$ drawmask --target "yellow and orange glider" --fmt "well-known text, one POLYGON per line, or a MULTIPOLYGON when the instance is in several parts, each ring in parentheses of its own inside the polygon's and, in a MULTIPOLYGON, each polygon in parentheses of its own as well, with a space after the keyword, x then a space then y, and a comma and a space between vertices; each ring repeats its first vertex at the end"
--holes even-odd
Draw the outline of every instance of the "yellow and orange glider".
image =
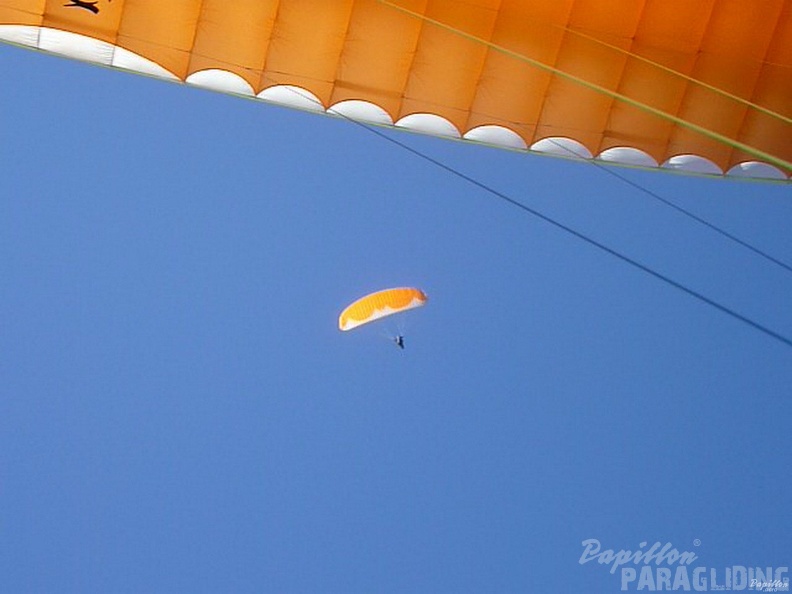
POLYGON ((343 310, 339 318, 339 330, 347 331, 378 319, 425 305, 428 299, 425 293, 418 289, 405 287, 388 289, 369 294, 356 301, 343 310))
POLYGON ((230 93, 370 122, 512 148, 650 167, 788 180, 792 170, 792 0, 66 0, 0 0, 0 40, 65 56, 230 93))

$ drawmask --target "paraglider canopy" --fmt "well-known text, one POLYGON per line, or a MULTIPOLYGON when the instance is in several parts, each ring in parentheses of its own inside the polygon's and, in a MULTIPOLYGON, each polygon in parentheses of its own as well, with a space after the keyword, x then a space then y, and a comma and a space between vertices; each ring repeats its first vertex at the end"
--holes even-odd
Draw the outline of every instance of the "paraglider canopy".
POLYGON ((530 0, 400 0, 272 1, 182 0, 175 2, 116 0, 0 0, 0 40, 192 85, 377 124, 393 125, 429 134, 555 155, 707 174, 766 177, 788 180, 792 167, 792 5, 789 0, 740 1, 530 0))
POLYGON ((367 295, 357 300, 344 309, 339 316, 339 327, 340 331, 346 331, 379 319, 425 305, 428 298, 424 292, 416 288, 401 287, 378 291, 367 295))

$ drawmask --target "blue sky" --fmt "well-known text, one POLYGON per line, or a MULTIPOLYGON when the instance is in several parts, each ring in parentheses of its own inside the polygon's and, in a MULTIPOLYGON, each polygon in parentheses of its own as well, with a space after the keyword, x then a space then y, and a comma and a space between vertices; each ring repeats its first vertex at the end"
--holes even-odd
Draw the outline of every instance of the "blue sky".
MULTIPOLYGON (((792 558, 790 499, 791 348, 458 179, 351 123, 102 69, 2 45, 0 134, 0 592, 617 592, 621 579, 604 565, 579 562, 585 539, 599 539, 603 549, 637 549, 640 542, 671 544, 707 568, 789 566, 792 558), (405 315, 407 349, 400 351, 382 337, 389 323, 340 334, 336 319, 343 306, 370 290, 403 285, 419 286, 431 297, 428 306, 405 315)), ((792 276, 589 165, 392 132, 392 136, 787 337, 792 337, 792 276)), ((627 177, 786 262, 792 262, 791 187, 622 170, 627 177)))

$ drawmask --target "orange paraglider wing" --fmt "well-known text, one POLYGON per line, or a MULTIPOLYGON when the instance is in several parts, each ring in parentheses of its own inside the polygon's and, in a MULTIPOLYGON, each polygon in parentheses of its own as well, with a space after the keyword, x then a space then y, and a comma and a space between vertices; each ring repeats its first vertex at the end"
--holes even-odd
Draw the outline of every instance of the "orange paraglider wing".
POLYGON ((383 124, 496 145, 652 167, 789 179, 792 163, 792 0, 763 0, 759 3, 730 0, 685 1, 649 0, 359 0, 179 0, 0 0, 0 39, 54 53, 236 94, 383 124))
POLYGON ((356 301, 344 309, 339 317, 339 330, 347 331, 378 319, 425 305, 427 298, 426 294, 417 288, 392 288, 372 293, 356 301))

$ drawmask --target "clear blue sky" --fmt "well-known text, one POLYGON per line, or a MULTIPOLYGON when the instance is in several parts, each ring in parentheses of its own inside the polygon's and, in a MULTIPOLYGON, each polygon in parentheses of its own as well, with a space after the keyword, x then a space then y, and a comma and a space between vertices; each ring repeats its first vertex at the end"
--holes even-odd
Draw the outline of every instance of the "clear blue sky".
MULTIPOLYGON (((289 592, 617 592, 621 581, 603 565, 579 562, 586 538, 618 551, 657 541, 698 554, 697 566, 792 566, 791 494, 792 348, 488 195, 353 124, 98 68, 0 45, 0 432, 0 593, 289 592), (400 284, 422 287, 430 296, 429 306, 408 315, 405 352, 386 342, 378 326, 342 334, 336 327, 339 309, 366 292, 400 284)), ((736 246, 588 164, 496 150, 401 133, 389 134, 782 334, 792 338, 792 274, 736 246)), ((792 193, 789 185, 757 184, 623 170, 624 175, 785 261, 792 262, 792 193)))

